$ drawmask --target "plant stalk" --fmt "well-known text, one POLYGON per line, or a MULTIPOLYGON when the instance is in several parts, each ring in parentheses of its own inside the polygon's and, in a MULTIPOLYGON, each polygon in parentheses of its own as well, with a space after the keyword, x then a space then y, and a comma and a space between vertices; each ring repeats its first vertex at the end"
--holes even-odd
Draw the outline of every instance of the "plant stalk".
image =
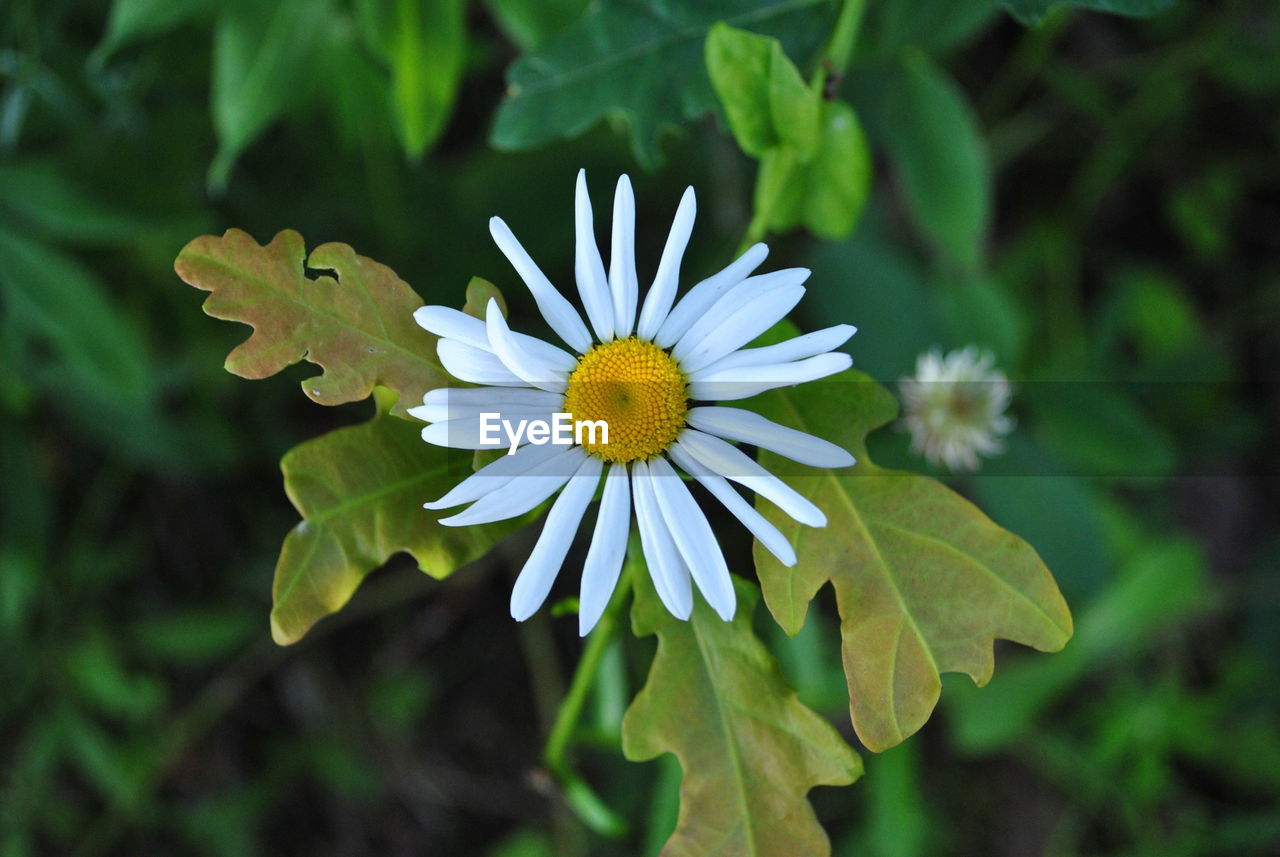
POLYGON ((592 830, 602 835, 617 838, 628 833, 628 822, 606 805, 569 763, 568 753, 599 668, 618 630, 631 585, 629 575, 624 573, 620 577, 610 602, 588 638, 586 646, 575 670, 571 684, 560 706, 544 749, 543 760, 548 770, 561 787, 565 800, 578 817, 592 830))

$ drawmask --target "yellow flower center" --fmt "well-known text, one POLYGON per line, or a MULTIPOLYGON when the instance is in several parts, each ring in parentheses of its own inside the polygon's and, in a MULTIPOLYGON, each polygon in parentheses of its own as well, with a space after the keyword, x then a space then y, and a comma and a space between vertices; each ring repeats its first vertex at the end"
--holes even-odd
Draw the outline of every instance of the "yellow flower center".
POLYGON ((563 411, 571 414, 574 421, 602 421, 608 426, 608 443, 602 443, 603 435, 597 431, 595 442, 583 443, 584 450, 608 462, 619 463, 648 458, 663 452, 673 443, 684 426, 688 409, 687 382, 673 358, 654 344, 631 337, 597 345, 583 355, 568 379, 563 411))

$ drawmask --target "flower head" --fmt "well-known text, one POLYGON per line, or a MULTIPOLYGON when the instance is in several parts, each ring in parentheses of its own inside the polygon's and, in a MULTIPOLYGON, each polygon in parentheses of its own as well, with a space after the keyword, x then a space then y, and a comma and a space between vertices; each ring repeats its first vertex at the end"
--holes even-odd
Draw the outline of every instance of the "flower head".
POLYGON ((423 327, 439 336, 438 354, 447 372, 477 387, 433 390, 409 413, 429 423, 422 435, 429 443, 462 448, 510 447, 509 453, 471 475, 426 508, 469 507, 439 522, 454 527, 518 517, 559 492, 512 592, 511 613, 519 621, 533 614, 545 600, 601 481, 603 493, 581 579, 580 633, 588 633, 602 614, 620 574, 634 513, 644 555, 657 593, 672 614, 683 619, 692 613, 693 584, 726 621, 735 613, 735 596, 730 574, 712 529, 677 467, 717 498, 777 559, 790 566, 797 560, 790 543, 728 483, 735 482, 769 499, 796 520, 818 528, 827 522, 821 510, 733 445, 741 441, 815 467, 844 467, 854 463, 848 452, 828 442, 778 424, 748 410, 705 403, 747 398, 763 391, 825 377, 848 368, 851 358, 836 351, 855 331, 842 324, 766 347, 743 347, 782 319, 801 299, 809 270, 796 268, 751 276, 768 254, 764 244, 756 244, 722 271, 694 285, 676 301, 681 261, 693 228, 696 196, 690 187, 682 197, 653 281, 641 300, 634 255, 635 204, 629 178, 621 176, 614 199, 610 264, 607 274, 596 241, 584 171, 577 176, 575 279, 587 322, 541 271, 500 218, 489 221, 493 238, 531 291, 541 314, 568 349, 511 330, 496 302, 490 301, 484 321, 444 306, 422 306, 414 316, 423 327), (563 418, 573 421, 574 433, 547 432, 563 418), (499 424, 507 437, 493 437, 499 424))
POLYGON ((919 356, 914 377, 900 378, 899 388, 903 403, 903 422, 912 438, 912 450, 935 464, 943 464, 953 471, 976 470, 980 463, 977 455, 993 456, 1004 451, 1003 437, 1013 429, 1014 422, 1005 412, 1011 400, 1011 387, 1004 374, 994 367, 994 356, 973 346, 945 354, 935 348, 919 356))

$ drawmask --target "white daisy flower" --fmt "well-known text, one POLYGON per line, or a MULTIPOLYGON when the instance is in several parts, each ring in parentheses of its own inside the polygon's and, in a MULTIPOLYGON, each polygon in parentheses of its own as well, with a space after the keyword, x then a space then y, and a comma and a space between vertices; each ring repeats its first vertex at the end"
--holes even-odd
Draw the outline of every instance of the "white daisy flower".
POLYGON ((797 560, 790 543, 728 483, 735 482, 764 496, 800 522, 819 528, 827 523, 823 512, 732 444, 745 442, 815 467, 847 467, 854 459, 846 450, 743 409, 703 403, 746 398, 762 391, 826 377, 852 365, 848 355, 835 352, 856 330, 843 324, 766 347, 743 348, 783 318, 800 300, 809 271, 797 268, 750 276, 767 256, 767 246, 757 243, 725 269, 693 286, 677 301, 680 265, 695 219, 695 195, 690 187, 682 198, 651 286, 641 300, 634 253, 635 205, 630 179, 622 175, 615 192, 610 266, 607 275, 596 241, 584 171, 579 171, 576 190, 576 280, 587 322, 541 271, 500 218, 490 219, 491 235, 531 291, 543 317, 569 350, 510 329, 496 302, 490 301, 484 321, 445 306, 423 306, 414 315, 420 326, 439 336, 438 354, 447 372, 477 387, 432 390, 411 414, 429 423, 422 435, 430 443, 461 448, 509 447, 511 452, 476 472, 426 508, 469 507, 439 522, 455 527, 518 517, 559 492, 511 594, 511 616, 524 621, 543 604, 589 505, 603 481, 603 493, 581 579, 579 625, 584 636, 599 619, 618 581, 634 513, 644 554, 658 596, 674 616, 687 620, 693 607, 693 584, 723 619, 733 618, 736 600, 729 571, 711 527, 676 467, 706 488, 779 560, 790 566, 797 560), (557 414, 572 417, 575 436, 557 435, 557 414))
POLYGON ((1011 387, 1005 375, 994 367, 994 356, 972 345, 944 356, 937 347, 919 356, 914 377, 900 378, 899 388, 903 404, 903 424, 912 437, 912 450, 932 463, 944 465, 953 471, 973 471, 979 467, 978 454, 993 456, 1004 451, 1003 437, 1013 429, 1014 420, 1005 413, 1011 400, 1011 387))

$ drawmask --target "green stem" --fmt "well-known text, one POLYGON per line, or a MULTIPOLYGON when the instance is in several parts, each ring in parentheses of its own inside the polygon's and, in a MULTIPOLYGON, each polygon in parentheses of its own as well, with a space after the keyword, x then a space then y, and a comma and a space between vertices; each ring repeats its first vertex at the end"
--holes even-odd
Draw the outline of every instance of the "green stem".
POLYGON ((576 668, 570 688, 562 701, 544 750, 544 761, 554 774, 566 765, 566 755, 586 702, 599 665, 617 629, 617 618, 608 608, 589 637, 586 646, 576 668))
MULTIPOLYGON (((844 0, 826 47, 819 58, 810 80, 810 89, 823 100, 835 100, 834 86, 829 92, 828 81, 838 82, 850 62, 855 48, 865 9, 866 0, 844 0)), ((760 180, 764 166, 762 162, 757 172, 757 186, 753 201, 753 214, 738 249, 739 256, 752 245, 763 240, 767 236, 770 210, 773 201, 760 193, 760 180)))
POLYGON ((825 79, 824 71, 829 74, 840 75, 844 73, 851 59, 856 43, 865 9, 865 0, 844 0, 836 22, 833 28, 832 35, 818 68, 815 72, 814 80, 820 87, 825 79))
POLYGON ((589 637, 567 693, 561 703, 543 753, 543 760, 548 770, 561 786, 565 800, 582 821, 592 830, 605 836, 622 837, 628 830, 627 822, 604 803, 569 763, 568 753, 601 663, 621 623, 621 616, 630 588, 630 576, 624 572, 619 580, 609 604, 589 637))

